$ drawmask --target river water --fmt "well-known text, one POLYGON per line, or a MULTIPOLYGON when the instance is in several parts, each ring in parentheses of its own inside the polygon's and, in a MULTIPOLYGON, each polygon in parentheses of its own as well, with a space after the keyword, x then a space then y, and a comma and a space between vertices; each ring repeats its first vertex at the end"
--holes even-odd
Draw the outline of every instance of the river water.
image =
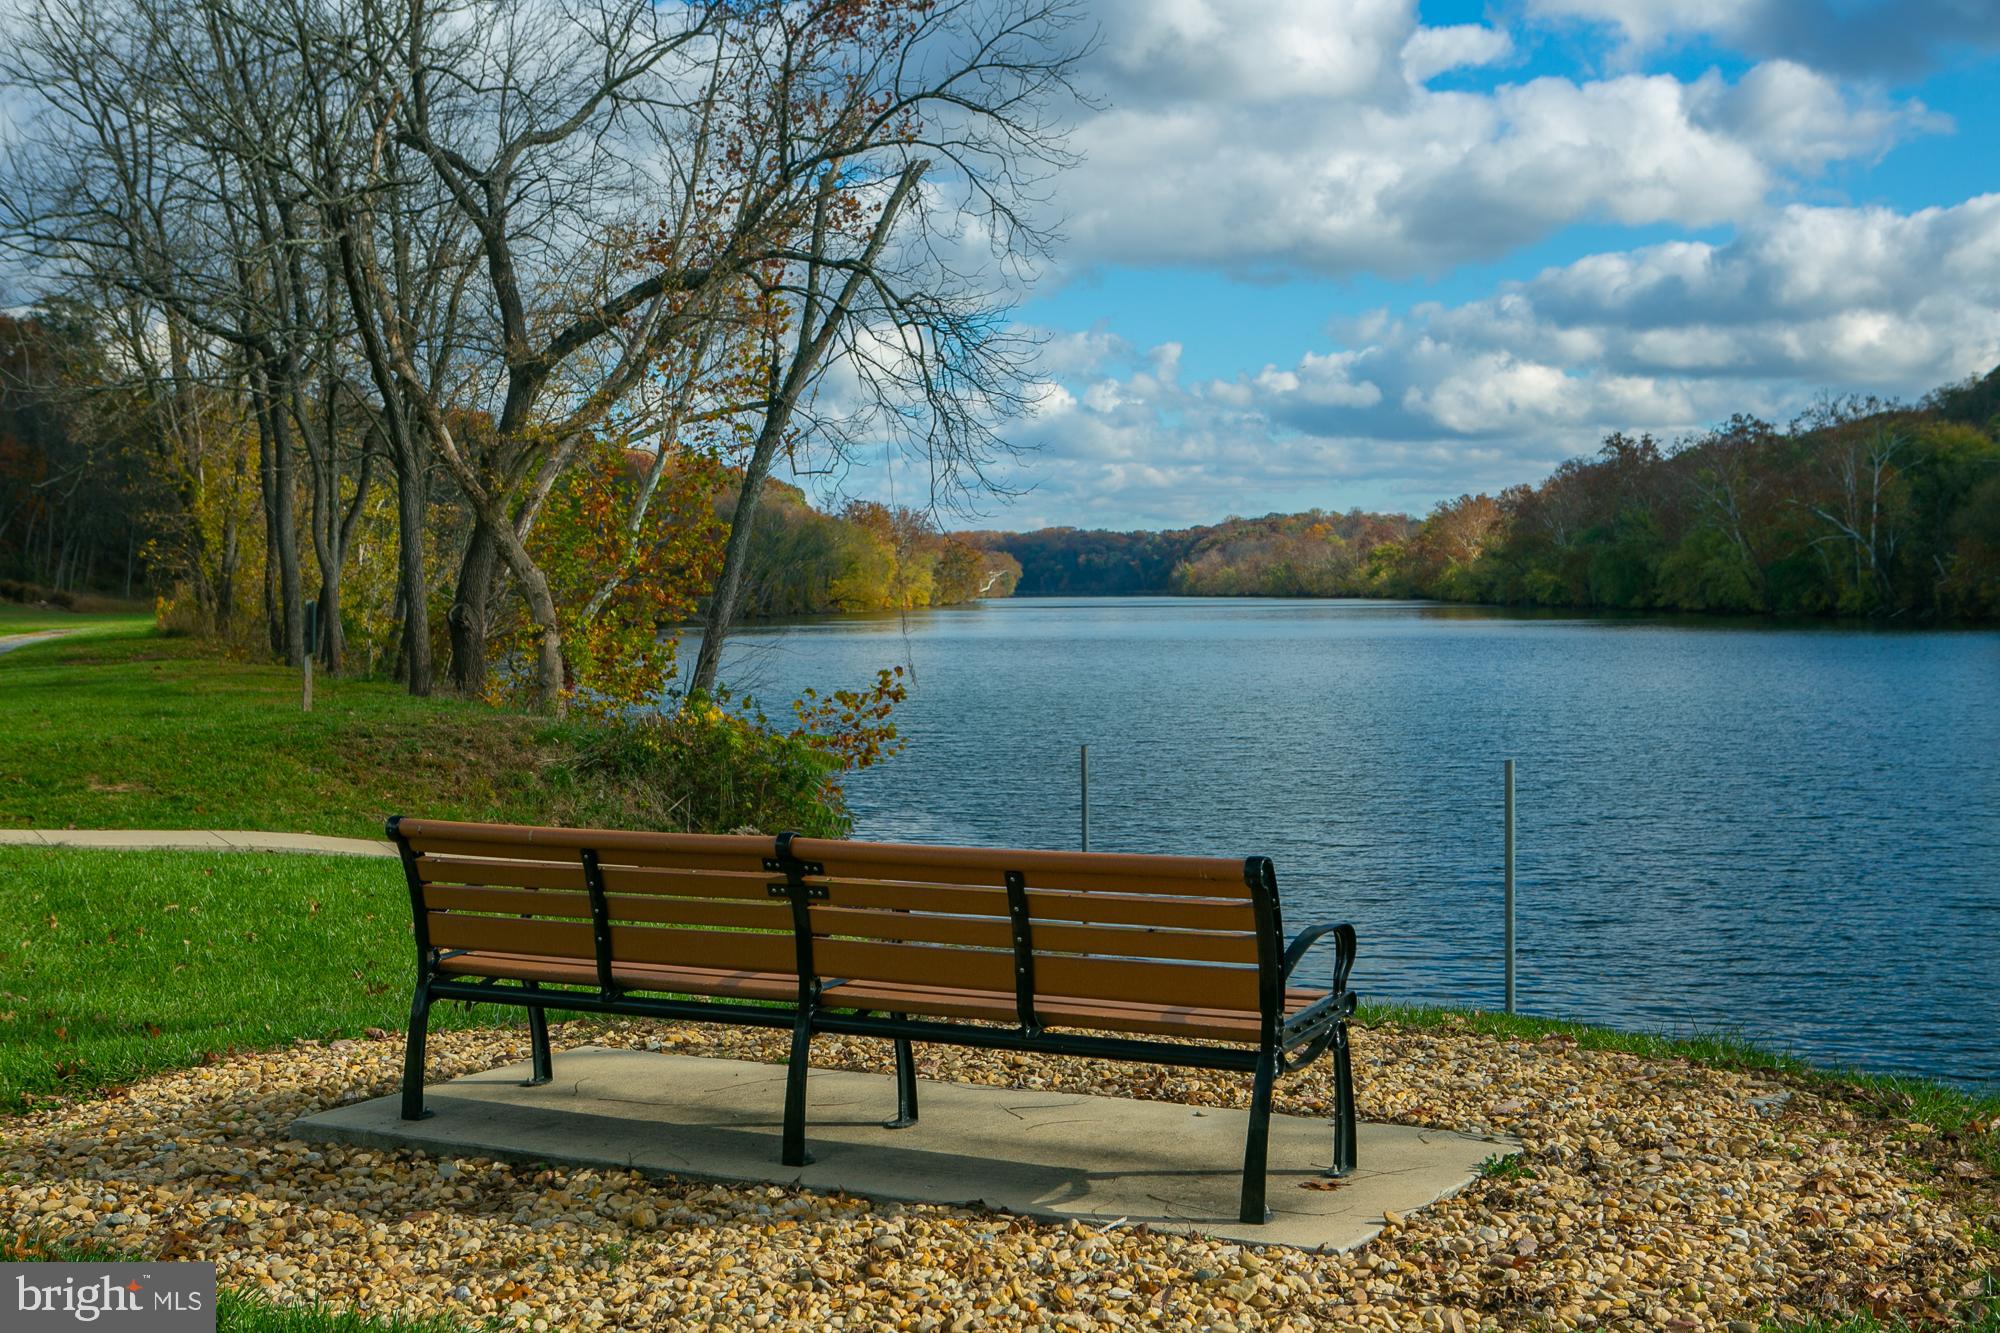
POLYGON ((2000 631, 1918 632, 1712 620, 1551 616, 1395 602, 1137 598, 999 600, 961 609, 751 626, 732 644, 723 673, 778 715, 800 689, 865 685, 879 666, 905 664, 914 682, 897 718, 908 750, 849 781, 857 836, 877 839, 1066 848, 1078 844, 1078 744, 1090 744, 1092 849, 1273 856, 1290 930, 1323 919, 1353 920, 1363 941, 1355 986, 1369 999, 1496 1007, 1502 1002, 1502 759, 1518 760, 1518 996, 1521 1010, 1659 1032, 1730 1031, 1816 1060, 2000 1087, 2000 631))

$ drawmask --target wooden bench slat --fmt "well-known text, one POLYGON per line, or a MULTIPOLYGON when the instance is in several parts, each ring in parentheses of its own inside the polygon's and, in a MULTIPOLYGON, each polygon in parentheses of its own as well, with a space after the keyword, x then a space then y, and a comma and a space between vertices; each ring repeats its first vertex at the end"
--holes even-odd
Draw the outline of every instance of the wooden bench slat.
MULTIPOLYGON (((1149 927, 1085 926, 1035 921, 1031 934, 1037 950, 1061 953, 1089 954, 1231 963, 1256 963, 1257 951, 1254 936, 1242 933, 1207 933, 1157 929, 1149 927)), ((835 908, 817 905, 811 909, 815 935, 975 946, 1002 949, 1012 948, 1012 925, 1002 918, 940 915, 936 913, 835 908)))
POLYGON ((1109 925, 1127 925, 1247 933, 1254 929, 1256 915, 1250 903, 1197 900, 1152 899, 1117 895, 1038 891, 1031 887, 1026 891, 1030 914, 1037 923, 1050 920, 1109 925))
POLYGON ((1201 1008, 1256 1011, 1259 1005, 1257 968, 1042 954, 1038 952, 1034 963, 1036 994, 1079 998, 1159 1002, 1166 1001, 1201 1008))
MULTIPOLYGON (((730 928, 792 931, 790 906, 782 901, 738 902, 606 894, 608 913, 612 922, 638 922, 669 925, 718 926, 730 928)), ((432 908, 558 918, 590 919, 591 909, 587 893, 547 890, 427 885, 425 902, 432 908)))
MULTIPOLYGON (((1027 887, 1094 893, 1117 893, 1150 896, 1210 898, 1249 902, 1249 890, 1239 874, 1234 882, 1206 878, 1155 874, 1106 867, 1094 872, 1022 871, 1027 887)), ((824 867, 824 876, 807 876, 810 883, 821 879, 867 881, 923 887, 940 886, 1004 888, 1009 866, 922 867, 874 861, 855 856, 811 860, 824 867)))
POLYGON ((860 864, 886 868, 887 874, 870 873, 862 877, 931 879, 948 870, 1002 873, 1016 869, 1027 875, 1031 883, 1040 878, 1050 882, 1069 877, 1091 880, 1107 875, 1169 878, 1178 881, 1209 881, 1222 890, 1247 890, 1242 859, 1167 855, 984 848, 925 844, 859 843, 833 839, 797 838, 790 846, 798 859, 842 868, 832 873, 849 874, 860 864))
MULTIPOLYGON (((615 964, 613 970, 614 980, 627 989, 781 1001, 795 1000, 798 991, 795 974, 639 964, 615 964)), ((446 958, 440 966, 441 973, 469 977, 489 977, 595 987, 598 979, 594 964, 515 954, 476 952, 446 958)), ((560 995, 550 996, 551 1008, 560 1008, 560 995)))
POLYGON ((986 916, 953 916, 934 913, 834 908, 816 905, 811 908, 811 919, 816 937, 850 937, 859 939, 972 946, 1011 950, 1012 930, 1007 920, 986 916))
POLYGON ((543 851, 575 853, 588 846, 610 860, 613 852, 672 857, 675 863, 690 863, 689 858, 721 857, 756 863, 772 853, 773 840, 763 835, 728 835, 531 826, 406 818, 397 821, 397 832, 414 847, 436 846, 449 851, 451 845, 485 844, 536 850, 530 854, 541 860, 543 851))
POLYGON ((424 888, 425 905, 433 910, 503 914, 521 917, 591 919, 590 899, 586 893, 552 889, 510 888, 432 884, 424 888))
MULTIPOLYGON (((1206 900, 1037 890, 1031 885, 1027 892, 1031 916, 1038 921, 1047 919, 1084 923, 1248 932, 1255 926, 1254 910, 1248 901, 1206 900)), ((826 886, 829 906, 944 912, 972 916, 1008 917, 1005 889, 838 879, 812 881, 826 886)))
MULTIPOLYGON (((740 968, 760 971, 789 970, 796 962, 795 944, 788 928, 784 934, 612 924, 611 952, 614 963, 646 963, 740 968)), ((533 918, 483 916, 437 911, 427 913, 432 943, 440 949, 468 949, 591 960, 596 957, 593 927, 586 923, 533 918)))
POLYGON ((1248 933, 1199 932, 1150 928, 1063 924, 1035 921, 1032 926, 1032 941, 1038 954, 1044 952, 1101 955, 1254 965, 1259 960, 1255 936, 1248 933))
POLYGON ((796 946, 788 924, 784 934, 647 926, 623 926, 611 925, 611 955, 615 963, 649 963, 717 967, 763 971, 788 971, 796 966, 796 946))
POLYGON ((558 862, 483 859, 426 854, 416 861, 419 878, 426 884, 488 885, 538 889, 585 889, 585 878, 580 861, 558 862))
POLYGON ((474 949, 569 958, 595 959, 594 932, 589 924, 513 917, 492 917, 453 912, 433 911, 426 913, 431 944, 438 949, 474 949))
POLYGON ((1013 986, 1014 959, 1011 950, 1006 951, 913 944, 899 944, 824 938, 814 943, 814 968, 821 977, 889 981, 941 987, 999 989, 1013 986))
MULTIPOLYGON (((668 847, 652 848, 629 846, 598 850, 601 864, 674 870, 751 873, 764 873, 763 860, 772 853, 770 840, 758 840, 761 852, 745 851, 679 852, 668 847)), ((413 836, 408 839, 412 849, 427 857, 477 857, 503 861, 581 864, 581 851, 591 844, 586 840, 575 843, 524 843, 456 837, 441 839, 413 836)))
POLYGON ((783 875, 759 869, 755 872, 677 871, 665 869, 600 863, 600 870, 607 892, 676 897, 750 899, 764 900, 769 897, 767 885, 783 880, 783 875))

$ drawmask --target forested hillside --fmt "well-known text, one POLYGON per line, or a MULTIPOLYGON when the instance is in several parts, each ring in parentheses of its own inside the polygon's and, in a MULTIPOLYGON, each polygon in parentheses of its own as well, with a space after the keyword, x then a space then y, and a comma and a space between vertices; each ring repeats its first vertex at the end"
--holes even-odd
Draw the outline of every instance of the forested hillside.
POLYGON ((1827 402, 1784 428, 1740 414, 1706 434, 1668 446, 1650 437, 1613 433, 1594 456, 1569 460, 1542 482, 1443 502, 1426 518, 1312 511, 1168 532, 1090 532, 1061 528, 1023 534, 967 533, 967 537, 1020 558, 1022 594, 1182 593, 1191 595, 1398 596, 1541 606, 1986 620, 2000 615, 2000 368, 1984 377, 1936 391, 1915 407, 1855 399, 1827 402))
MULTIPOLYGON (((856 611, 912 609, 963 604, 984 597, 1005 597, 1014 591, 1022 567, 1011 554, 978 545, 961 536, 942 534, 926 512, 855 500, 834 514, 814 509, 800 489, 775 480, 769 481, 752 539, 743 604, 747 616, 781 616, 856 611)), ((724 496, 724 510, 733 505, 733 496, 724 496)))
POLYGON ((1187 595, 1260 596, 1357 596, 1367 592, 1367 555, 1379 546, 1407 541, 1418 524, 1403 514, 1312 512, 1248 519, 1232 516, 1221 523, 1177 530, 1120 532, 1059 527, 1024 533, 973 532, 957 535, 1017 559, 1022 570, 1017 590, 1021 595, 1124 595, 1171 592, 1187 595))

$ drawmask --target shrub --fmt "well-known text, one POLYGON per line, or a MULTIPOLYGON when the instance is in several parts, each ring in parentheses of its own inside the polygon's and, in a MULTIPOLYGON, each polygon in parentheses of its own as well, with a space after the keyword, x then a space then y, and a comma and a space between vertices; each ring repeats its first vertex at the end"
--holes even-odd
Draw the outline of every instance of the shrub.
POLYGON ((839 782, 844 763, 798 736, 788 736, 709 704, 695 702, 671 714, 640 714, 621 721, 567 724, 558 733, 573 754, 551 770, 553 816, 566 823, 705 832, 794 830, 811 836, 842 837, 852 828, 839 782))
POLYGON ((30 604, 57 607, 63 609, 75 609, 76 597, 69 590, 51 589, 17 579, 0 579, 0 599, 30 604))

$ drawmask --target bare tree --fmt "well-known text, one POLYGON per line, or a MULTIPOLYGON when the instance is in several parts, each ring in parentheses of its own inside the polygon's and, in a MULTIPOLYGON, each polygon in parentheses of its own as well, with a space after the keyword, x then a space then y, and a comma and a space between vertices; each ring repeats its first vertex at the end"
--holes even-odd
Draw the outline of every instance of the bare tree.
MULTIPOLYGON (((1004 324, 1015 278, 1047 248, 1038 183, 1066 160, 1059 113, 1075 58, 1076 0, 716 0, 670 7, 643 0, 25 0, 16 51, 0 58, 0 75, 40 101, 39 122, 9 163, 4 223, 47 270, 131 314, 135 364, 164 332, 168 382, 196 372, 239 401, 258 442, 274 649, 296 661, 302 649, 303 545, 310 543, 337 666, 343 568, 382 460, 392 465, 398 493, 401 670, 414 692, 431 688, 426 548, 436 544, 429 481, 441 469, 462 507, 464 532, 448 624, 452 684, 470 693, 486 687, 495 598, 518 592, 532 622, 535 699, 559 709, 566 685, 558 607, 529 544, 548 497, 586 440, 661 435, 624 525, 635 543, 677 436, 695 423, 730 422, 748 441, 722 579, 711 601, 697 684, 707 688, 738 603, 760 492, 775 463, 832 473, 879 445, 923 458, 934 498, 987 484, 1033 348, 1004 324), (759 383, 702 368, 758 339, 759 383)), ((586 598, 586 618, 611 595, 615 574, 586 598)))
POLYGON ((1813 547, 1842 549, 1848 566, 1848 582, 1860 604, 1850 609, 1873 610, 1893 601, 1891 570, 1902 535, 1898 501, 1901 472, 1897 460, 1908 448, 1909 438, 1900 431, 1878 424, 1864 431, 1839 431, 1818 453, 1831 492, 1825 499, 1804 501, 1805 507, 1832 530, 1813 540, 1813 547))
POLYGON ((1082 52, 1079 10, 1067 0, 948 1, 852 7, 758 5, 744 37, 754 55, 741 72, 734 156, 796 205, 771 211, 794 222, 754 273, 784 317, 769 359, 768 383, 689 688, 713 691, 722 650, 738 610, 762 487, 781 451, 810 456, 810 468, 839 468, 864 444, 907 449, 923 460, 934 503, 964 489, 992 487, 989 464, 1009 448, 997 427, 1019 411, 1033 347, 1006 324, 1017 276, 1045 254, 1054 237, 1037 218, 1045 177, 1070 162, 1062 119, 1076 95, 1069 77, 1082 52), (967 244, 969 232, 984 236, 984 255, 967 244))

